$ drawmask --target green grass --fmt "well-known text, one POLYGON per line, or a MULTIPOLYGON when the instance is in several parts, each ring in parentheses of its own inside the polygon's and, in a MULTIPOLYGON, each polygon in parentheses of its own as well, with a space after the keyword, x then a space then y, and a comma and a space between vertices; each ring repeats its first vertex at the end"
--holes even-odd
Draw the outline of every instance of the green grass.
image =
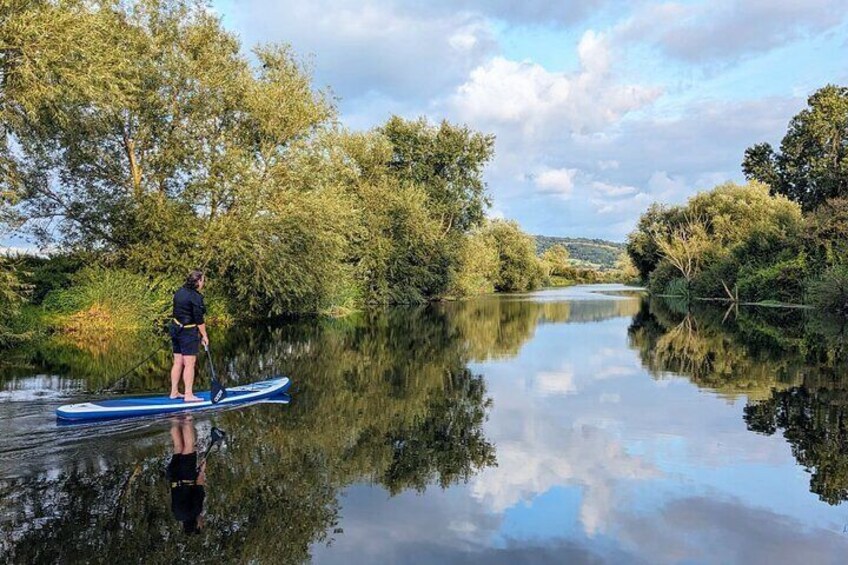
POLYGON ((162 279, 152 279, 127 271, 90 267, 82 270, 74 276, 70 287, 49 293, 43 303, 47 324, 66 332, 123 331, 153 328, 156 323, 168 318, 171 299, 171 290, 177 286, 174 281, 162 279))

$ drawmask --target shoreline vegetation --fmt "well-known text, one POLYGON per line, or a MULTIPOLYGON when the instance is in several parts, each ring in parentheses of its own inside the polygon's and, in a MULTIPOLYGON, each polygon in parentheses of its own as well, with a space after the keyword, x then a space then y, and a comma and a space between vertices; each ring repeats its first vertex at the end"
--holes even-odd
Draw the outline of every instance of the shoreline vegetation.
POLYGON ((237 36, 225 30, 215 13, 193 0, 137 0, 126 2, 13 1, 0 32, 0 119, 5 127, 0 148, 0 235, 12 234, 52 253, 47 257, 0 257, 0 347, 57 332, 84 341, 115 334, 152 329, 167 320, 170 296, 188 270, 201 267, 207 274, 210 318, 220 324, 297 314, 346 315, 371 305, 424 303, 492 292, 526 291, 548 284, 635 279, 635 270, 622 258, 620 269, 598 273, 571 260, 565 247, 556 244, 537 256, 535 240, 510 221, 485 218, 491 202, 482 174, 494 151, 494 137, 457 124, 393 117, 370 131, 351 131, 341 126, 331 91, 314 89, 308 66, 286 45, 259 45, 246 54, 237 36))
MULTIPOLYGON (((652 205, 642 216, 613 267, 596 268, 569 254, 568 242, 524 233, 515 221, 486 218, 491 199, 482 175, 494 152, 494 137, 462 125, 393 116, 372 131, 351 131, 341 126, 331 92, 314 88, 308 66, 286 45, 260 45, 248 57, 239 41, 205 5, 188 0, 136 0, 129 2, 15 2, 0 33, 0 118, 6 129, 0 145, 0 231, 52 251, 48 257, 0 255, 0 348, 56 333, 86 342, 119 333, 153 330, 167 319, 170 296, 188 270, 199 267, 208 273, 210 319, 220 324, 304 314, 342 317, 371 306, 453 300, 494 292, 523 292, 545 286, 642 281, 651 293, 685 301, 811 307, 846 316, 848 306, 848 88, 828 85, 810 96, 807 107, 793 118, 778 151, 763 142, 747 149, 742 164, 748 184, 724 183, 677 206, 652 205)), ((575 240, 572 245, 593 243, 607 263, 617 247, 598 240, 575 240)))
POLYGON ((695 195, 683 206, 652 205, 641 217, 635 230, 628 237, 627 252, 651 294, 689 303, 696 301, 775 307, 815 308, 837 316, 848 316, 848 88, 828 85, 809 96, 807 107, 792 119, 778 152, 763 142, 746 150, 742 166, 748 184, 726 183, 695 195))

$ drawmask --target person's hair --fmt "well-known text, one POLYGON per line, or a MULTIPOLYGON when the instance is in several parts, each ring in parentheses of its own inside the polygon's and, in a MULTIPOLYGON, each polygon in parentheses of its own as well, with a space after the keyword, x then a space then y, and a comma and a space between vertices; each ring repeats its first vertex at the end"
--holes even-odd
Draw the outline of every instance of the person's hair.
POLYGON ((199 286, 200 282, 204 277, 204 273, 199 270, 193 270, 187 277, 184 284, 185 287, 196 290, 199 286))

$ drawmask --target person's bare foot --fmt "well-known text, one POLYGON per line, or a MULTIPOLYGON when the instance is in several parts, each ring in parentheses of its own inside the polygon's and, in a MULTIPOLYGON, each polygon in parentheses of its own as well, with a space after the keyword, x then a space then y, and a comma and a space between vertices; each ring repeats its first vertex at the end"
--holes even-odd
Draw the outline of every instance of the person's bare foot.
POLYGON ((188 395, 184 396, 184 401, 187 402, 196 402, 203 401, 203 399, 192 394, 193 395, 188 395))
POLYGON ((169 396, 170 399, 175 399, 182 398, 185 396, 181 393, 177 392, 172 392, 169 396))

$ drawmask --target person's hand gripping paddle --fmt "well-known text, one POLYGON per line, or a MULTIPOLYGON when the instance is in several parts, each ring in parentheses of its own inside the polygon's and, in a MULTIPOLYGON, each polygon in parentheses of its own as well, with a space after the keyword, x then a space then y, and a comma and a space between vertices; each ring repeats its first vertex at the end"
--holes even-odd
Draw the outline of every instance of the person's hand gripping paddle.
POLYGON ((227 395, 227 391, 221 384, 218 379, 208 344, 204 344, 204 348, 206 352, 211 373, 211 392, 210 396, 212 404, 216 404, 223 400, 227 395))

